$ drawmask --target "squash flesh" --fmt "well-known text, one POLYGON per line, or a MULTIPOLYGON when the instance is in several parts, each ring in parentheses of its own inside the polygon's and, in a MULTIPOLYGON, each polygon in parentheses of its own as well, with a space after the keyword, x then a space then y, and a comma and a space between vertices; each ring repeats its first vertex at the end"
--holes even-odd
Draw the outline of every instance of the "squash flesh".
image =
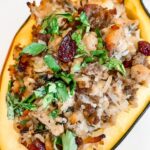
MULTIPOLYGON (((32 27, 35 23, 34 17, 30 17, 16 35, 13 41, 9 51, 8 56, 1 75, 0 82, 0 112, 1 110, 0 117, 0 146, 1 150, 13 150, 11 149, 20 150, 25 150, 26 148, 18 142, 19 136, 19 135, 14 129, 13 125, 13 121, 8 120, 7 117, 7 107, 6 103, 5 98, 7 91, 7 87, 9 79, 9 75, 8 68, 10 64, 13 64, 13 50, 15 46, 16 45, 20 43, 24 46, 30 43, 32 39, 32 27)), ((116 125, 110 127, 104 130, 106 137, 104 141, 105 145, 98 145, 98 149, 107 150, 111 149, 121 138, 127 131, 136 120, 138 117, 144 110, 149 102, 150 94, 150 87, 143 87, 137 92, 138 107, 134 108, 135 109, 129 108, 126 112, 122 112, 118 115, 116 125)), ((125 0, 125 5, 127 10, 128 16, 129 16, 134 19, 136 18, 139 19, 140 23, 141 34, 142 38, 150 42, 150 20, 146 14, 145 13, 141 5, 139 0, 135 1, 129 0, 125 0)), ((92 134, 96 134, 98 133, 94 133, 92 134)))

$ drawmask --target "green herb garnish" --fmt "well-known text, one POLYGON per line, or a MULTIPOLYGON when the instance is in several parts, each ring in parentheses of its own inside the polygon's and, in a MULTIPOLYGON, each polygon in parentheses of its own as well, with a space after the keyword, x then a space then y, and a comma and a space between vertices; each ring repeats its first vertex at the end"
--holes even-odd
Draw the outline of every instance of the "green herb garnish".
POLYGON ((69 74, 65 72, 60 72, 62 73, 56 74, 56 78, 60 78, 61 79, 68 85, 69 85, 70 89, 70 94, 73 95, 74 95, 74 94, 76 87, 76 81, 74 79, 74 75, 73 74, 69 74))
POLYGON ((44 44, 36 43, 34 42, 24 48, 23 49, 21 53, 22 54, 26 54, 30 55, 35 56, 46 50, 47 50, 47 46, 44 44))
POLYGON ((63 150, 77 150, 77 145, 75 140, 75 136, 71 131, 67 130, 66 133, 65 132, 62 136, 62 140, 63 150))
POLYGON ((65 102, 69 97, 66 85, 65 84, 63 81, 56 81, 57 95, 59 100, 63 102, 65 102))
POLYGON ((76 59, 78 54, 78 57, 85 56, 87 53, 85 49, 85 47, 82 42, 81 39, 82 41, 82 32, 84 32, 80 29, 81 30, 78 30, 72 34, 72 39, 75 41, 78 48, 77 49, 77 54, 76 57, 75 55, 76 59))
POLYGON ((44 96, 46 93, 45 87, 43 86, 39 88, 34 91, 35 96, 36 98, 40 98, 44 96))
POLYGON ((42 26, 42 31, 43 29, 44 33, 48 33, 54 35, 55 34, 59 34, 59 28, 58 19, 55 15, 51 15, 53 16, 50 16, 44 19, 42 26))
POLYGON ((46 108, 47 108, 49 104, 50 104, 54 101, 56 100, 56 99, 53 93, 48 93, 43 99, 43 107, 46 108))
POLYGON ((57 118, 58 114, 59 114, 59 110, 57 109, 54 110, 48 115, 54 119, 57 118))
POLYGON ((65 12, 67 13, 57 14, 55 15, 61 16, 66 19, 70 22, 74 21, 73 20, 73 17, 71 13, 65 12))
POLYGON ((59 66, 54 58, 54 57, 49 54, 44 57, 44 61, 47 65, 52 71, 57 72, 61 70, 60 66, 59 66))
POLYGON ((124 67, 124 66, 121 61, 114 58, 110 58, 106 63, 105 65, 109 70, 113 70, 113 69, 118 71, 125 76, 126 75, 126 71, 124 67))
POLYGON ((99 29, 97 27, 95 31, 96 32, 98 41, 98 44, 97 49, 101 49, 104 48, 104 45, 102 37, 99 29))
POLYGON ((7 99, 7 103, 8 109, 7 115, 9 119, 14 119, 15 116, 19 116, 23 114, 21 113, 25 110, 29 110, 33 111, 36 110, 36 106, 34 103, 33 105, 31 101, 30 103, 31 100, 26 98, 25 100, 21 101, 20 102, 19 98, 11 94, 10 91, 8 91, 6 99, 7 99))

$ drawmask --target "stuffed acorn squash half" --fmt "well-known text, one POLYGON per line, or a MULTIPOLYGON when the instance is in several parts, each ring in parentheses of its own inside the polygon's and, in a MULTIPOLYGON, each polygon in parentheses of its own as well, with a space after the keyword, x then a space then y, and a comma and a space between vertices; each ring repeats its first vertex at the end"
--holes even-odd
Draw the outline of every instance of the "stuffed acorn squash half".
POLYGON ((0 80, 0 150, 62 150, 109 150, 115 148, 127 134, 138 119, 144 112, 149 105, 150 91, 150 62, 149 58, 150 54, 150 19, 144 10, 139 0, 134 1, 130 0, 85 0, 81 1, 77 0, 42 0, 40 6, 36 6, 35 2, 27 4, 31 11, 31 15, 19 30, 15 36, 12 43, 3 68, 0 80))

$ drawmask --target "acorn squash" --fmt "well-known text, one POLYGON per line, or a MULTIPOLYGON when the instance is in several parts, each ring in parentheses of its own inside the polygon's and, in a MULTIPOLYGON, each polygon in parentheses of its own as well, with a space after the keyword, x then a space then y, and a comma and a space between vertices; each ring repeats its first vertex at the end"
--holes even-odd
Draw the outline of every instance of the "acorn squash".
MULTIPOLYGON (((24 46, 29 44, 32 38, 32 27, 35 23, 35 20, 33 16, 30 16, 25 23, 24 23, 15 36, 10 48, 3 68, 0 79, 0 149, 3 150, 25 150, 26 148, 18 142, 19 135, 15 130, 13 125, 13 121, 8 120, 7 117, 7 110, 6 97, 7 87, 9 79, 9 75, 8 68, 10 64, 13 64, 13 50, 15 46, 16 45, 20 43, 24 46)), ((123 112, 118 115, 116 124, 113 126, 107 128, 104 132, 106 134, 106 138, 104 140, 104 145, 99 145, 99 149, 101 149, 108 150, 116 147, 120 142, 127 134, 138 119, 145 111, 149 104, 150 92, 150 86, 148 87, 144 87, 144 86, 138 91, 137 96, 138 106, 135 108, 129 108, 128 112, 123 112)), ((146 13, 145 12, 140 2, 140 0, 132 1, 134 0, 126 0, 124 1, 127 12, 129 18, 134 19, 138 19, 140 23, 141 35, 142 38, 150 42, 150 19, 146 13)), ((92 133, 95 134, 97 133, 92 133)))

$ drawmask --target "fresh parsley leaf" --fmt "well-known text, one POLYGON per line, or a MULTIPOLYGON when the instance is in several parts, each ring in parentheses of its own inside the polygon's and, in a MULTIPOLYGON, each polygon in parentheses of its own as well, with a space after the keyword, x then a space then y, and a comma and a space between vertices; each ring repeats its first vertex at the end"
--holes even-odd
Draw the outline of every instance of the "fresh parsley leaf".
POLYGON ((73 18, 72 14, 67 12, 68 13, 57 14, 55 15, 61 16, 66 19, 70 22, 74 21, 73 20, 73 18))
POLYGON ((34 56, 35 56, 46 50, 47 50, 47 46, 44 44, 36 43, 34 42, 24 48, 23 49, 21 53, 22 54, 28 54, 34 56))
MULTIPOLYGON (((14 102, 13 104, 14 98, 8 91, 6 98, 7 100, 7 113, 8 119, 14 119, 15 115, 14 108, 15 110, 14 106, 14 102)), ((18 100, 17 99, 17 101, 18 101, 18 100)))
POLYGON ((43 23, 42 24, 42 30, 46 33, 53 34, 51 35, 58 34, 59 34, 59 26, 57 17, 55 15, 51 15, 53 16, 50 16, 44 19, 43 23))
POLYGON ((97 27, 95 31, 96 32, 98 41, 98 46, 97 47, 98 49, 102 49, 104 46, 103 40, 99 29, 97 27))
POLYGON ((48 115, 54 119, 57 118, 58 114, 59 114, 59 110, 57 109, 54 110, 48 115))
POLYGON ((45 125, 40 122, 39 122, 36 127, 35 132, 36 133, 41 133, 45 131, 46 131, 46 129, 45 125))
POLYGON ((109 59, 108 54, 109 53, 105 50, 94 50, 96 51, 91 51, 92 56, 97 57, 99 60, 99 62, 101 65, 107 63, 105 62, 109 59))
POLYGON ((57 145, 62 146, 62 140, 61 136, 57 136, 59 137, 54 137, 53 145, 54 149, 55 150, 59 150, 57 146, 57 145))
POLYGON ((75 41, 78 48, 77 47, 77 55, 74 57, 78 58, 77 57, 78 54, 78 57, 85 56, 87 53, 85 49, 85 47, 82 42, 81 39, 82 41, 82 30, 78 30, 71 35, 73 36, 71 36, 74 41, 75 41))
POLYGON ((58 98, 60 101, 65 102, 69 97, 66 85, 65 84, 63 81, 56 81, 57 93, 58 98))
POLYGON ((44 61, 50 69, 54 71, 55 72, 57 72, 61 70, 60 66, 59 66, 54 58, 49 54, 44 57, 44 61))
POLYGON ((43 107, 46 108, 47 108, 49 104, 51 104, 54 100, 55 102, 55 98, 53 93, 48 93, 43 99, 43 107))
POLYGON ((33 94, 29 96, 22 101, 24 103, 32 103, 36 98, 35 94, 33 94))
POLYGON ((39 88, 34 91, 35 96, 36 98, 40 98, 44 96, 46 94, 46 90, 44 86, 43 86, 39 88))
POLYGON ((90 23, 89 25, 88 17, 87 17, 85 12, 82 11, 79 18, 76 18, 76 20, 79 20, 82 24, 83 25, 77 27, 79 28, 86 27, 86 32, 89 32, 90 28, 90 23))
POLYGON ((118 71, 125 76, 126 75, 126 71, 124 67, 124 66, 121 61, 114 58, 110 58, 108 62, 105 64, 106 66, 109 70, 113 70, 113 69, 118 71))
POLYGON ((90 26, 88 19, 88 17, 87 17, 85 12, 82 11, 80 15, 80 20, 82 24, 86 26, 90 26))
POLYGON ((91 51, 92 56, 99 57, 105 56, 109 54, 108 53, 106 50, 93 50, 95 51, 91 51))
POLYGON ((24 126, 25 124, 26 126, 26 124, 29 120, 30 119, 26 119, 21 121, 20 120, 20 124, 24 126))
POLYGON ((32 110, 32 111, 36 110, 36 105, 31 103, 32 101, 33 103, 33 96, 29 96, 29 97, 22 101, 20 101, 17 97, 13 95, 8 91, 7 95, 6 99, 7 97, 7 103, 8 111, 7 113, 8 119, 14 119, 15 116, 19 116, 23 114, 21 113, 25 110, 32 110))
POLYGON ((71 74, 69 74, 65 72, 61 72, 61 73, 55 75, 56 78, 61 78, 65 83, 70 84, 70 83, 73 79, 73 75, 71 74))
POLYGON ((76 87, 76 82, 74 78, 73 74, 69 74, 65 72, 61 72, 61 73, 56 75, 56 78, 59 78, 63 80, 66 84, 70 86, 70 94, 73 95, 74 95, 74 94, 76 87))
POLYGON ((67 130, 66 133, 65 132, 62 136, 62 140, 63 150, 77 150, 77 145, 75 140, 75 136, 71 131, 67 130))
POLYGON ((46 92, 51 93, 56 93, 57 92, 56 88, 56 84, 51 82, 49 83, 48 84, 48 91, 46 92))
POLYGON ((36 105, 35 104, 27 103, 20 102, 18 105, 20 107, 25 110, 29 110, 34 111, 36 110, 36 105))
POLYGON ((89 57, 85 57, 81 65, 81 67, 86 67, 88 63, 90 63, 94 62, 95 58, 91 56, 87 56, 89 57))

